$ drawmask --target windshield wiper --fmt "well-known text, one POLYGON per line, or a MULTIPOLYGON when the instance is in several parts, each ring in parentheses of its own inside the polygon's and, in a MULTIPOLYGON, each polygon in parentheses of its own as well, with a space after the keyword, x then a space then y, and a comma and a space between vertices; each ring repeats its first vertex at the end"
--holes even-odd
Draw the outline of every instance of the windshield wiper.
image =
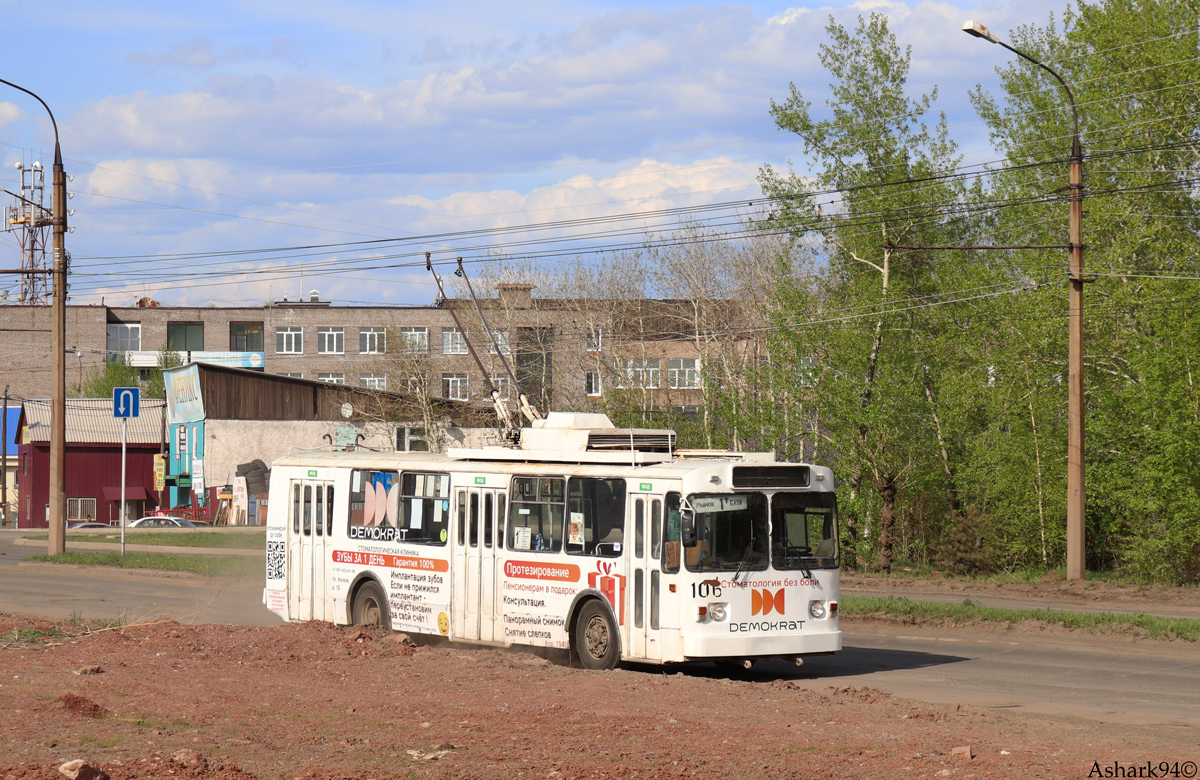
POLYGON ((751 544, 747 546, 746 550, 739 564, 732 581, 737 582, 740 577, 753 549, 753 541, 751 544))

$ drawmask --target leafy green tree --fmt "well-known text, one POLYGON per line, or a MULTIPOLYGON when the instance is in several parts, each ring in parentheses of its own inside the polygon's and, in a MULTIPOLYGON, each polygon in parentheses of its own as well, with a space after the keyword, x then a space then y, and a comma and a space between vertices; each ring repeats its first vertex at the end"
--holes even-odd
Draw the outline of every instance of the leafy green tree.
POLYGON ((936 402, 931 382, 939 375, 938 318, 917 304, 956 284, 957 266, 941 263, 938 254, 925 250, 901 250, 895 246, 954 243, 965 232, 962 222, 947 217, 970 193, 952 174, 959 161, 942 115, 929 127, 936 92, 911 98, 906 87, 911 51, 899 47, 882 14, 873 13, 851 33, 831 18, 826 30, 831 41, 820 48, 820 61, 832 78, 827 119, 817 120, 794 84, 784 104, 771 103, 777 126, 798 134, 813 162, 809 172, 761 170, 761 188, 778 204, 770 226, 787 228, 799 240, 812 242, 828 267, 819 285, 804 290, 785 283, 778 290, 780 364, 776 381, 794 386, 799 371, 815 399, 827 456, 836 462, 844 478, 843 502, 848 533, 847 548, 863 557, 875 545, 879 569, 889 570, 897 547, 897 513, 903 491, 938 470, 931 458, 936 437, 928 420, 936 402))
MULTIPOLYGON (((1145 577, 1191 582, 1200 577, 1200 465, 1189 455, 1199 442, 1191 380, 1198 335, 1191 319, 1200 299, 1194 250, 1200 219, 1194 183, 1200 164, 1200 125, 1194 107, 1200 98, 1200 67, 1194 3, 1187 0, 1098 0, 1069 6, 1060 25, 1021 27, 1010 36, 1014 46, 1057 69, 1074 91, 1085 154, 1085 267, 1095 282, 1086 286, 1084 311, 1088 415, 1086 419, 1088 562, 1091 568, 1122 566, 1145 577)), ((1003 94, 999 99, 977 89, 972 98, 1008 161, 994 176, 990 197, 1000 205, 992 234, 1014 244, 1064 243, 1068 231, 1064 173, 1073 116, 1064 90, 1043 71, 1016 59, 1000 71, 1003 94)), ((1027 428, 1038 427, 1037 451, 1048 488, 1038 496, 1050 539, 1041 543, 1043 561, 1056 561, 1061 544, 1065 451, 1065 292, 1010 309, 1001 328, 1009 351, 1027 365, 1009 360, 1014 394, 1034 400, 1027 428)), ((1013 562, 1031 563, 1030 524, 1019 521, 1034 515, 1028 491, 1014 485, 1010 500, 1001 503, 1013 562)), ((1065 250, 1014 253, 1005 260, 1015 272, 1035 279, 1062 278, 1065 250)), ((977 441, 996 441, 1016 419, 1017 404, 977 432, 977 441)), ((980 476, 995 470, 982 447, 972 461, 980 476)), ((1029 446, 1016 456, 1036 454, 1029 446)))

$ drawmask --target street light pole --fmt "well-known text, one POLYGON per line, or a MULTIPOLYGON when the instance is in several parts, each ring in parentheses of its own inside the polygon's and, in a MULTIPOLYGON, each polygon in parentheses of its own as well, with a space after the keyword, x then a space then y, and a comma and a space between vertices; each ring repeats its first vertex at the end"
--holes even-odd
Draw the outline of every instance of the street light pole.
POLYGON ((34 97, 45 109, 50 117, 55 136, 55 142, 52 185, 53 264, 52 342, 53 384, 51 392, 51 424, 48 535, 48 554, 55 555, 65 552, 66 497, 65 492, 65 357, 65 335, 66 259, 65 255, 66 207, 65 177, 56 121, 46 102, 29 90, 0 78, 0 82, 34 97))
POLYGON ((1082 242, 1083 158, 1077 110, 1072 90, 1056 71, 998 38, 985 26, 973 21, 966 21, 963 26, 964 32, 1002 46, 1052 75, 1064 88, 1070 101, 1073 117, 1072 146, 1069 162, 1069 281, 1068 320, 1069 334, 1068 375, 1068 495, 1067 518, 1067 579, 1083 580, 1086 574, 1085 555, 1085 517, 1084 424, 1085 402, 1083 348, 1083 246, 1082 242))

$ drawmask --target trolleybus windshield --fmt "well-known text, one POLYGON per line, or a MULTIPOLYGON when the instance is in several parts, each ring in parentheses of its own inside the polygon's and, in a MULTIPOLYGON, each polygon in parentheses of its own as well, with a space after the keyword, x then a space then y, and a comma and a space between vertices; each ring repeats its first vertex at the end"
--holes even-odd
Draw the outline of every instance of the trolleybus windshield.
POLYGON ((783 570, 821 568, 837 568, 838 562, 836 509, 836 495, 831 492, 808 492, 782 493, 773 494, 771 501, 772 539, 772 568, 783 570))

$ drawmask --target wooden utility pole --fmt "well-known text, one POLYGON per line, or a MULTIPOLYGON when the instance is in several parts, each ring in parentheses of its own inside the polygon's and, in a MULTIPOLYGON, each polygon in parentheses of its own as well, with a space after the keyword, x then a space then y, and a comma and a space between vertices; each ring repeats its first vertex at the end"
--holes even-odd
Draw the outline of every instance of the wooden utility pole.
POLYGON ((67 224, 65 177, 56 121, 46 102, 28 89, 1 79, 0 83, 6 84, 35 98, 49 114, 55 136, 55 144, 52 185, 53 263, 52 349, 53 379, 51 407, 50 470, 48 506, 48 555, 61 554, 65 549, 66 500, 65 491, 65 319, 65 310, 67 265, 65 247, 67 224))
POLYGON ((1052 75, 1066 91, 1072 112, 1072 145, 1069 178, 1069 226, 1068 397, 1067 577, 1072 580, 1083 580, 1086 573, 1086 524, 1084 427, 1085 409, 1082 308, 1083 304, 1083 246, 1082 241, 1083 157, 1077 108, 1071 88, 1055 70, 1001 40, 982 24, 969 20, 961 28, 968 34, 1002 46, 1052 75))
POLYGON ((1082 241, 1083 157, 1077 124, 1073 137, 1069 179, 1070 197, 1069 233, 1070 251, 1069 285, 1068 424, 1068 495, 1067 518, 1067 578, 1071 580, 1083 580, 1086 572, 1085 479, 1085 451, 1084 447, 1085 405, 1083 345, 1083 246, 1082 241))

